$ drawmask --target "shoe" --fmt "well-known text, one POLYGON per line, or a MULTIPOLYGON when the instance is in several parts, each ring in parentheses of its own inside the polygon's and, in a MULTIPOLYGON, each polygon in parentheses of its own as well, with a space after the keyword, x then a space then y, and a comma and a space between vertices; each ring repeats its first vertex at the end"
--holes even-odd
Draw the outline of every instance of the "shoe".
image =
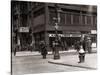
POLYGON ((84 63, 84 61, 81 62, 84 63))
POLYGON ((79 61, 78 63, 83 63, 79 61))

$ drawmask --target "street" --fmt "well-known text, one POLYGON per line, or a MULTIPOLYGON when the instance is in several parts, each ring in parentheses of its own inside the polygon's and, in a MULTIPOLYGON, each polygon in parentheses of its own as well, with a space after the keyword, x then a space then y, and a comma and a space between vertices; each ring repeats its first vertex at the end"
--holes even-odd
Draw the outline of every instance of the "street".
MULTIPOLYGON (((61 72, 76 71, 82 71, 91 70, 87 68, 83 68, 70 66, 61 65, 49 63, 47 62, 51 59, 53 59, 53 55, 47 55, 47 59, 42 59, 42 56, 40 55, 31 55, 29 56, 12 56, 12 75, 22 75, 27 74, 42 73, 46 73, 57 72, 61 72)), ((61 59, 65 59, 62 57, 66 56, 66 53, 62 54, 59 55, 61 55, 61 59)), ((70 56, 74 56, 72 55, 67 55, 70 56)), ((97 57, 92 58, 94 59, 97 57)))

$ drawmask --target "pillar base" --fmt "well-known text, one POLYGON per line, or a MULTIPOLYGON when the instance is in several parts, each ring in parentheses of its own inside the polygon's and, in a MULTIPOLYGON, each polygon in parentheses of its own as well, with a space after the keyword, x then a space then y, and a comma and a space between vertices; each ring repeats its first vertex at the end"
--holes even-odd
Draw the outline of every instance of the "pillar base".
POLYGON ((54 60, 60 59, 60 57, 59 53, 55 53, 54 56, 54 60))

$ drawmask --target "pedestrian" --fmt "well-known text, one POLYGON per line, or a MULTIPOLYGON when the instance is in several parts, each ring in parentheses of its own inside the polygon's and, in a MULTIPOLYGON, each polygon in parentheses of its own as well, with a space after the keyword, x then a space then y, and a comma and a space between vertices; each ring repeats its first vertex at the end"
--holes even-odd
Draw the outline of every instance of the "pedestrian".
POLYGON ((16 56, 16 47, 14 50, 14 56, 16 56))
POLYGON ((85 51, 83 47, 83 45, 84 44, 80 43, 80 47, 78 52, 79 54, 79 62, 77 63, 81 63, 85 61, 85 51))
POLYGON ((80 41, 76 41, 74 45, 75 46, 75 50, 79 51, 80 49, 80 41))
POLYGON ((47 52, 46 45, 44 41, 42 41, 41 44, 41 54, 44 60, 45 59, 46 59, 47 52))
POLYGON ((16 56, 16 53, 19 48, 19 47, 16 43, 14 51, 14 56, 16 56))
POLYGON ((29 46, 29 50, 32 52, 34 48, 34 42, 32 41, 29 46))
POLYGON ((82 42, 82 45, 85 52, 87 48, 86 44, 87 46, 85 38, 82 42))
POLYGON ((88 49, 88 53, 91 53, 91 47, 92 43, 90 37, 88 40, 88 45, 87 43, 88 48, 86 49, 88 49))

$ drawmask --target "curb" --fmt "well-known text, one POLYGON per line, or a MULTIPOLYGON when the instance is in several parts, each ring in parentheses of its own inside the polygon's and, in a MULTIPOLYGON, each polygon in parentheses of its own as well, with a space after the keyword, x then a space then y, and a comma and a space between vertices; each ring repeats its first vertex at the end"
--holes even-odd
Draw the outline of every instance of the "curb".
POLYGON ((96 70, 98 68, 95 68, 83 66, 72 65, 70 64, 58 63, 50 61, 48 61, 48 63, 61 65, 74 67, 84 68, 87 69, 96 70))

